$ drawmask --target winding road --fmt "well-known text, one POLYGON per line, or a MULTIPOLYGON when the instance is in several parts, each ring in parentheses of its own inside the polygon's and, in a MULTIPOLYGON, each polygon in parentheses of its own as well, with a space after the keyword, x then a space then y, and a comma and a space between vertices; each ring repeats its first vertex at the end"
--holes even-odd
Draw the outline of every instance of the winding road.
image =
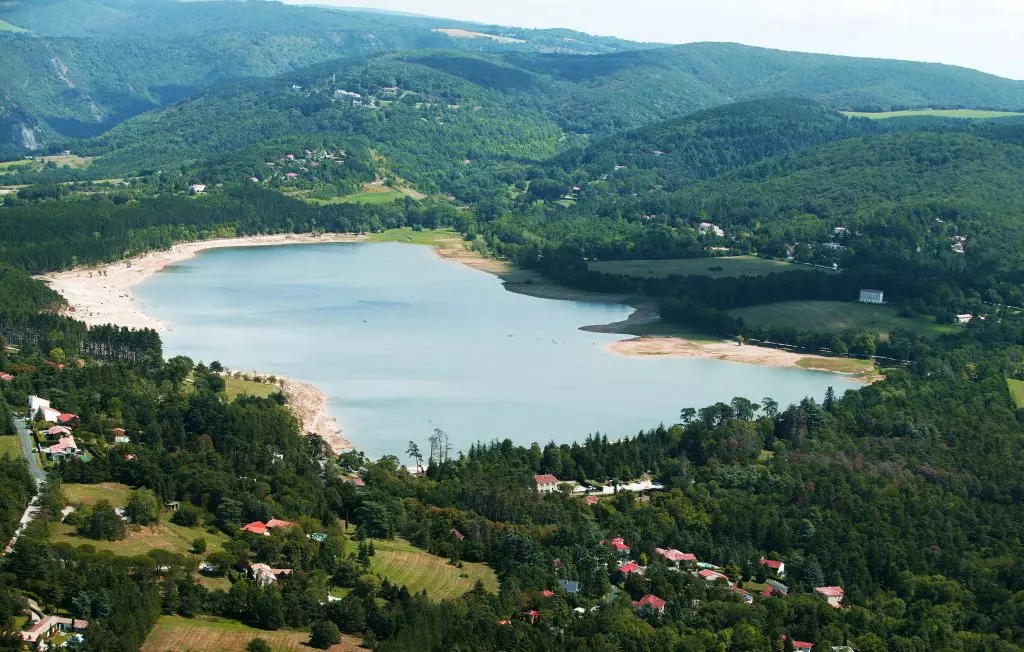
POLYGON ((39 491, 46 482, 46 475, 41 466, 38 458, 34 450, 33 438, 26 421, 19 418, 14 418, 14 423, 21 444, 23 455, 28 465, 30 473, 37 485, 37 491, 30 501, 13 536, 0 555, 5 556, 12 550, 15 543, 27 526, 39 514, 39 491))

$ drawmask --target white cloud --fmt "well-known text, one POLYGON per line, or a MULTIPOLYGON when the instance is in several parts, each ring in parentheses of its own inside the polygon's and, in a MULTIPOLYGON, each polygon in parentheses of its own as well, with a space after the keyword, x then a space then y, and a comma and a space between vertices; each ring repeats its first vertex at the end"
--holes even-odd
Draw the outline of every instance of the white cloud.
POLYGON ((284 0, 291 4, 329 4, 401 11, 489 23, 529 27, 561 27, 637 40, 681 43, 696 41, 731 41, 782 49, 939 62, 969 67, 1017 79, 1024 78, 1024 0, 629 0, 398 0, 284 0))

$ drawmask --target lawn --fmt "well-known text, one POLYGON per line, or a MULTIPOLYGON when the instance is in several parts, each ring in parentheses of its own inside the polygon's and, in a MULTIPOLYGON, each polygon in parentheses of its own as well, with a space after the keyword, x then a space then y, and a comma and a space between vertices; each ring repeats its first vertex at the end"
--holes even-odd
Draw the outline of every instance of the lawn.
MULTIPOLYGON (((235 621, 209 617, 200 617, 189 619, 176 616, 161 616, 141 648, 142 652, 189 652, 242 651, 253 638, 264 638, 275 652, 308 650, 309 633, 304 631, 285 630, 267 631, 252 628, 235 621)), ((360 650, 357 639, 344 636, 342 642, 330 649, 334 651, 354 652, 360 650)))
POLYGON ((0 437, 0 457, 7 455, 13 458, 18 458, 22 457, 22 451, 19 439, 16 435, 5 435, 0 437))
POLYGON ((27 30, 16 26, 1 19, 0 20, 0 32, 23 32, 27 30))
POLYGON ((924 318, 906 318, 898 316, 896 309, 891 307, 850 302, 818 301, 796 301, 768 304, 733 310, 728 313, 734 317, 741 317, 748 326, 765 327, 774 325, 791 327, 800 330, 812 330, 836 332, 851 328, 861 328, 884 336, 896 328, 906 328, 923 335, 935 336, 955 332, 960 326, 948 324, 939 324, 924 318))
POLYGON ((1024 115, 1024 113, 987 110, 961 109, 917 109, 887 112, 858 112, 848 111, 843 114, 852 117, 863 117, 873 119, 887 119, 891 118, 921 116, 972 119, 986 119, 1017 116, 1024 115))
POLYGON ((457 232, 446 229, 428 230, 415 230, 408 228, 398 228, 371 234, 368 239, 371 242, 396 242, 410 244, 437 246, 456 238, 461 240, 462 236, 457 232))
POLYGON ((1007 379, 1007 384, 1010 392, 1018 408, 1024 409, 1024 381, 1013 379, 1007 379))
POLYGON ((702 258, 667 260, 642 260, 596 261, 588 264, 588 270, 602 273, 622 275, 637 278, 665 278, 673 275, 690 276, 707 276, 713 278, 748 276, 762 276, 777 272, 816 270, 829 273, 836 273, 831 270, 792 264, 782 261, 749 256, 702 258))
POLYGON ((389 190, 381 192, 364 192, 351 195, 338 199, 337 203, 383 204, 389 204, 406 196, 405 193, 398 190, 389 190))
POLYGON ((278 385, 267 383, 259 383, 251 380, 247 380, 231 377, 225 377, 225 392, 231 401, 242 394, 265 398, 281 389, 278 385))
POLYGON ((131 488, 123 484, 110 482, 97 484, 64 484, 62 488, 67 503, 71 505, 93 505, 105 498, 115 507, 123 507, 127 502, 131 488))
POLYGON ((372 571, 385 577, 393 583, 405 585, 413 594, 425 589, 431 599, 438 600, 456 598, 472 589, 478 579, 482 581, 487 590, 497 593, 498 583, 494 572, 484 564, 465 562, 462 569, 448 564, 446 559, 432 555, 413 546, 403 539, 390 540, 373 540, 376 553, 372 560, 372 571))
POLYGON ((802 358, 796 361, 797 366, 808 369, 826 370, 839 373, 861 375, 874 375, 877 371, 873 361, 853 358, 818 358, 802 358))
MULTIPOLYGON (((54 527, 51 542, 65 542, 73 546, 92 545, 98 550, 107 550, 119 555, 132 556, 144 554, 155 547, 182 554, 188 553, 195 538, 202 537, 207 540, 207 551, 212 552, 221 548, 229 539, 221 533, 209 534, 204 528, 187 528, 170 522, 171 512, 162 511, 160 525, 129 532, 125 539, 118 541, 98 541, 77 536, 73 526, 61 524, 54 527)), ((126 503, 131 490, 128 486, 117 483, 102 483, 97 485, 77 484, 66 484, 62 487, 66 501, 72 505, 93 505, 105 498, 115 507, 122 507, 126 503)))

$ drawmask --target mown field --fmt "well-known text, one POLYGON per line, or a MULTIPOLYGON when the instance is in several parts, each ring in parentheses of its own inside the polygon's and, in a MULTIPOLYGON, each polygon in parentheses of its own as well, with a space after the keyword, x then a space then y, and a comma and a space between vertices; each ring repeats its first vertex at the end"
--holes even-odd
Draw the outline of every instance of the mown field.
MULTIPOLYGON (((199 617, 188 619, 176 616, 162 616, 141 647, 142 652, 231 652, 242 651, 253 638, 264 638, 275 652, 309 650, 309 632, 290 630, 266 631, 252 628, 238 622, 209 617, 199 617)), ((342 642, 329 649, 336 652, 354 652, 361 649, 357 640, 350 637, 343 637, 342 642)))
POLYGON ((1024 381, 1015 379, 1007 379, 1007 384, 1010 392, 1018 408, 1024 409, 1024 381))
POLYGON ((19 439, 16 435, 5 435, 0 437, 0 457, 7 455, 13 458, 18 458, 22 457, 22 451, 19 439))
POLYGON ((948 324, 937 324, 931 320, 900 317, 892 307, 849 302, 817 301, 796 301, 761 305, 733 310, 729 314, 743 319, 748 326, 765 327, 774 325, 791 327, 798 330, 841 331, 852 328, 864 329, 883 335, 900 328, 909 329, 921 334, 934 336, 955 332, 960 326, 948 324))
POLYGON ((462 236, 456 231, 445 229, 428 230, 430 229, 415 230, 408 228, 400 228, 383 231, 369 235, 368 242, 393 242, 434 246, 438 246, 454 239, 461 240, 462 236))
MULTIPOLYGON (((66 165, 72 168, 87 168, 91 163, 93 158, 84 157, 73 155, 66 155, 38 156, 31 159, 21 159, 12 161, 0 162, 0 173, 4 173, 9 169, 13 167, 28 166, 30 170, 35 171, 41 170, 46 163, 52 162, 58 167, 62 167, 66 165)), ((4 31, 0 25, 0 32, 4 31)))
POLYGON ((268 383, 263 383, 226 376, 225 379, 225 392, 231 401, 242 394, 264 398, 280 390, 280 386, 268 383))
MULTIPOLYGON (((193 539, 201 537, 206 539, 208 553, 218 550, 230 539, 220 532, 210 533, 201 527, 187 528, 170 522, 171 512, 164 510, 161 514, 161 521, 158 525, 134 530, 130 529, 126 538, 118 541, 99 541, 77 536, 72 525, 58 524, 53 529, 50 539, 52 543, 63 542, 76 547, 80 545, 92 545, 98 550, 110 551, 117 555, 132 556, 145 554, 152 549, 158 548, 181 554, 189 553, 193 539)), ((68 505, 92 505, 105 498, 115 507, 123 507, 128 499, 130 488, 125 485, 116 483, 104 483, 96 485, 66 484, 62 487, 68 505)))
POLYGON ((393 541, 373 540, 376 553, 372 560, 371 570, 385 577, 394 583, 406 585, 410 592, 416 593, 425 589, 432 600, 438 600, 455 598, 472 589, 477 580, 481 580, 488 591, 497 592, 498 584, 494 572, 484 564, 464 562, 461 569, 448 564, 446 559, 432 555, 413 546, 403 539, 397 538, 393 541))
POLYGON ((714 278, 749 276, 762 276, 778 272, 815 270, 830 273, 835 273, 830 270, 792 264, 781 261, 750 256, 666 260, 640 260, 596 261, 588 264, 588 270, 602 273, 622 275, 637 278, 665 278, 673 275, 690 276, 706 276, 714 278))
POLYGON ((848 111, 842 113, 851 117, 863 117, 871 119, 885 119, 903 117, 923 116, 971 119, 986 119, 1019 116, 1024 115, 1024 113, 987 110, 964 109, 917 109, 887 112, 858 112, 848 111))

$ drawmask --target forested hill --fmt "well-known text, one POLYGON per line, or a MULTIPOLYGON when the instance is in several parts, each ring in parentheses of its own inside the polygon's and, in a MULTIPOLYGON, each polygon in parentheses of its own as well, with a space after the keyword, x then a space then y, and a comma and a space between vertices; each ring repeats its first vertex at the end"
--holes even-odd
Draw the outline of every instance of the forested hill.
MULTIPOLYGON (((701 44, 648 51, 588 56, 505 53, 470 53, 442 50, 387 54, 360 60, 347 59, 323 63, 272 79, 235 84, 124 123, 89 147, 92 154, 114 153, 100 169, 113 173, 144 167, 163 167, 185 160, 198 160, 269 138, 296 133, 357 133, 380 139, 384 148, 401 141, 403 153, 421 152, 431 174, 440 166, 497 156, 540 160, 579 142, 577 137, 596 138, 750 97, 784 93, 814 98, 844 97, 847 108, 972 104, 1007 107, 1024 105, 1024 84, 951 67, 787 53, 725 44, 701 44), (864 88, 866 76, 879 75, 893 91, 883 103, 877 99, 879 84, 864 88), (338 90, 359 94, 361 106, 354 107, 350 96, 337 96, 338 90), (393 116, 404 116, 412 119, 391 124, 393 116), (469 133, 458 133, 459 125, 468 127, 469 133), (846 87, 835 79, 852 79, 846 87)), ((412 179, 423 171, 407 168, 399 171, 412 179)))
POLYGON ((0 18, 22 31, 0 33, 0 127, 5 134, 15 133, 15 139, 0 144, 0 150, 47 143, 63 136, 92 136, 144 110, 166 105, 220 84, 246 78, 270 76, 341 56, 370 55, 388 51, 424 48, 566 52, 589 54, 650 46, 563 30, 530 30, 466 24, 448 20, 310 7, 287 6, 277 2, 181 2, 173 0, 20 0, 0 3, 0 18), (477 38, 451 37, 437 29, 458 29, 478 34, 477 38))
POLYGON ((795 152, 812 146, 843 139, 882 133, 900 123, 848 118, 838 111, 816 102, 797 98, 770 98, 732 104, 694 113, 684 117, 656 123, 597 141, 585 148, 569 151, 552 163, 571 175, 574 182, 600 179, 617 166, 621 168, 611 181, 612 185, 624 179, 632 193, 638 183, 656 184, 669 190, 771 157, 795 152))

